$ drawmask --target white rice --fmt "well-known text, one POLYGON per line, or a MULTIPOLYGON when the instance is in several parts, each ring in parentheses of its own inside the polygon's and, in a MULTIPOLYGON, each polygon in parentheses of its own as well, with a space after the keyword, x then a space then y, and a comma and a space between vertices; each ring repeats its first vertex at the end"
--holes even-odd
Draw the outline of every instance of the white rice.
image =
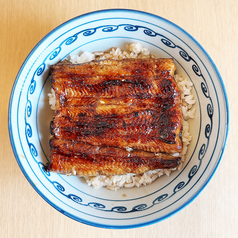
MULTIPOLYGON (((150 184, 159 177, 163 175, 169 176, 172 171, 181 169, 185 160, 185 156, 187 151, 187 148, 192 138, 191 134, 189 132, 189 124, 188 120, 194 118, 195 110, 193 106, 195 102, 194 98, 191 92, 193 85, 188 79, 184 79, 181 75, 175 74, 175 80, 181 92, 182 105, 183 119, 184 117, 183 126, 182 139, 183 145, 183 149, 180 154, 181 158, 180 164, 177 168, 171 169, 159 169, 151 171, 146 172, 138 175, 132 174, 108 176, 103 175, 95 176, 86 176, 84 177, 88 185, 97 188, 105 187, 108 189, 116 191, 123 187, 130 188, 135 186, 138 187, 150 184)), ((71 63, 75 64, 89 62, 93 60, 115 59, 118 60, 126 58, 141 58, 145 59, 150 58, 155 58, 148 49, 142 47, 141 43, 134 43, 126 45, 127 50, 124 51, 119 48, 113 48, 108 52, 104 52, 100 51, 92 53, 88 52, 85 52, 79 56, 80 55, 70 55, 68 59, 71 63)), ((54 90, 52 88, 51 93, 48 94, 49 98, 49 104, 51 105, 51 109, 54 110, 56 109, 55 101, 56 103, 54 90)), ((129 152, 132 148, 128 148, 129 152)), ((174 156, 178 156, 177 152, 174 156)))

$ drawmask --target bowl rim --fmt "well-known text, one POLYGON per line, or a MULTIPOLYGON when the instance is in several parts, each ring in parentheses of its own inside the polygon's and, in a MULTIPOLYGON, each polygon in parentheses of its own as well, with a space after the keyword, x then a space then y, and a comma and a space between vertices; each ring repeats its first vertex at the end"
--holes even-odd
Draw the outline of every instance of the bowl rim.
POLYGON ((149 225, 162 221, 170 217, 178 212, 184 208, 189 204, 200 194, 210 181, 217 169, 221 162, 227 143, 228 136, 229 130, 229 120, 230 120, 228 99, 223 80, 215 64, 210 56, 199 42, 185 30, 176 24, 160 16, 147 12, 138 10, 122 8, 114 8, 110 9, 106 9, 89 12, 72 18, 64 22, 56 27, 44 36, 33 48, 27 56, 23 62, 15 78, 11 91, 8 107, 8 127, 9 137, 12 149, 16 160, 21 170, 28 181, 37 193, 49 204, 54 208, 68 217, 84 224, 101 228, 114 229, 127 229, 143 227, 149 225), (226 130, 224 134, 223 142, 223 146, 215 167, 211 174, 207 179, 201 188, 185 203, 176 209, 162 217, 151 220, 147 222, 142 222, 137 224, 129 225, 106 225, 86 220, 68 213, 52 202, 42 193, 32 181, 24 169, 20 161, 14 141, 12 127, 11 123, 12 111, 12 102, 17 83, 22 72, 25 66, 28 62, 32 55, 43 42, 55 32, 59 30, 62 27, 74 21, 91 15, 95 15, 103 12, 107 13, 112 12, 118 12, 135 13, 141 15, 147 15, 154 18, 158 19, 176 28, 183 33, 189 38, 193 41, 209 60, 216 74, 224 94, 224 98, 226 111, 226 130))

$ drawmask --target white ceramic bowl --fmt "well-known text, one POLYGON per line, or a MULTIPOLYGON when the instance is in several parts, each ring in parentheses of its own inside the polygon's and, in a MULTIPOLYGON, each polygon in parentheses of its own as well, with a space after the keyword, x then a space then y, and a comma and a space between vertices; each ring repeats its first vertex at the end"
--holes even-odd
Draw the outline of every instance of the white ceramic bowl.
POLYGON ((143 12, 130 10, 115 9, 94 12, 77 17, 59 26, 43 38, 34 48, 27 57, 19 71, 12 89, 9 106, 9 133, 12 146, 16 159, 23 173, 33 187, 46 201, 63 214, 80 222, 94 226, 108 228, 130 228, 143 226, 160 221, 179 211, 192 201, 206 185, 214 173, 221 159, 225 147, 228 130, 228 103, 223 83, 218 70, 209 56, 198 42, 180 27, 160 17, 143 12), (196 117, 191 122, 191 133, 193 138, 188 150, 186 164, 181 171, 173 172, 169 177, 163 176, 150 185, 138 188, 124 189, 117 191, 110 191, 104 188, 97 190, 92 187, 87 186, 83 179, 72 176, 65 176, 53 173, 45 172, 43 168, 49 159, 49 141, 50 135, 49 126, 53 113, 49 107, 47 94, 50 90, 50 82, 47 78, 50 66, 65 58, 68 54, 89 51, 107 50, 111 47, 116 46, 124 48, 125 44, 132 42, 140 42, 143 46, 149 48, 157 57, 173 57, 177 67, 177 72, 192 81, 194 85, 194 94, 197 101, 196 106, 196 117))

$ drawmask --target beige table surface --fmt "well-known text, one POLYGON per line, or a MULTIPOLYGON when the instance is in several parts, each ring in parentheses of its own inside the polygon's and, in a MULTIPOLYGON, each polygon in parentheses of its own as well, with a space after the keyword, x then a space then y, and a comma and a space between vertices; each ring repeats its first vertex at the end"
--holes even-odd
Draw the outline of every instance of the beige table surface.
POLYGON ((41 0, 37 1, 31 0, 0 0, 0 102, 0 149, 1 153, 0 162, 0 237, 96 237, 105 238, 160 237, 197 237, 201 238, 212 237, 224 237, 229 238, 238 237, 238 156, 235 151, 238 147, 238 79, 237 75, 238 63, 238 1, 234 0, 152 0, 113 0, 41 0), (197 39, 213 59, 221 74, 228 94, 230 110, 230 129, 227 146, 220 166, 209 184, 195 200, 184 209, 170 218, 156 224, 141 228, 126 230, 109 230, 92 227, 79 223, 63 215, 50 206, 38 195, 25 178, 16 161, 12 151, 8 134, 8 102, 12 86, 18 71, 25 58, 34 46, 44 35, 63 22, 78 15, 92 11, 107 8, 127 8, 141 10, 159 15, 179 25, 197 39))

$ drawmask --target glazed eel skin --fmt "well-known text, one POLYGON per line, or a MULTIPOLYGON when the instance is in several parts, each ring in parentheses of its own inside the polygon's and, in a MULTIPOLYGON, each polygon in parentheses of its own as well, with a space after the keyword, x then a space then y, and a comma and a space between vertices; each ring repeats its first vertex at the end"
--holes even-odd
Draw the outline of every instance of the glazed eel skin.
POLYGON ((179 165, 179 154, 182 150, 181 136, 182 132, 182 117, 180 93, 174 80, 175 65, 172 59, 125 59, 121 60, 104 60, 81 64, 72 64, 67 61, 63 61, 51 67, 50 72, 50 77, 56 98, 56 107, 55 114, 50 126, 52 135, 50 142, 51 152, 48 170, 64 174, 72 174, 81 176, 110 175, 120 175, 128 173, 137 174, 156 169, 174 168, 179 165))

